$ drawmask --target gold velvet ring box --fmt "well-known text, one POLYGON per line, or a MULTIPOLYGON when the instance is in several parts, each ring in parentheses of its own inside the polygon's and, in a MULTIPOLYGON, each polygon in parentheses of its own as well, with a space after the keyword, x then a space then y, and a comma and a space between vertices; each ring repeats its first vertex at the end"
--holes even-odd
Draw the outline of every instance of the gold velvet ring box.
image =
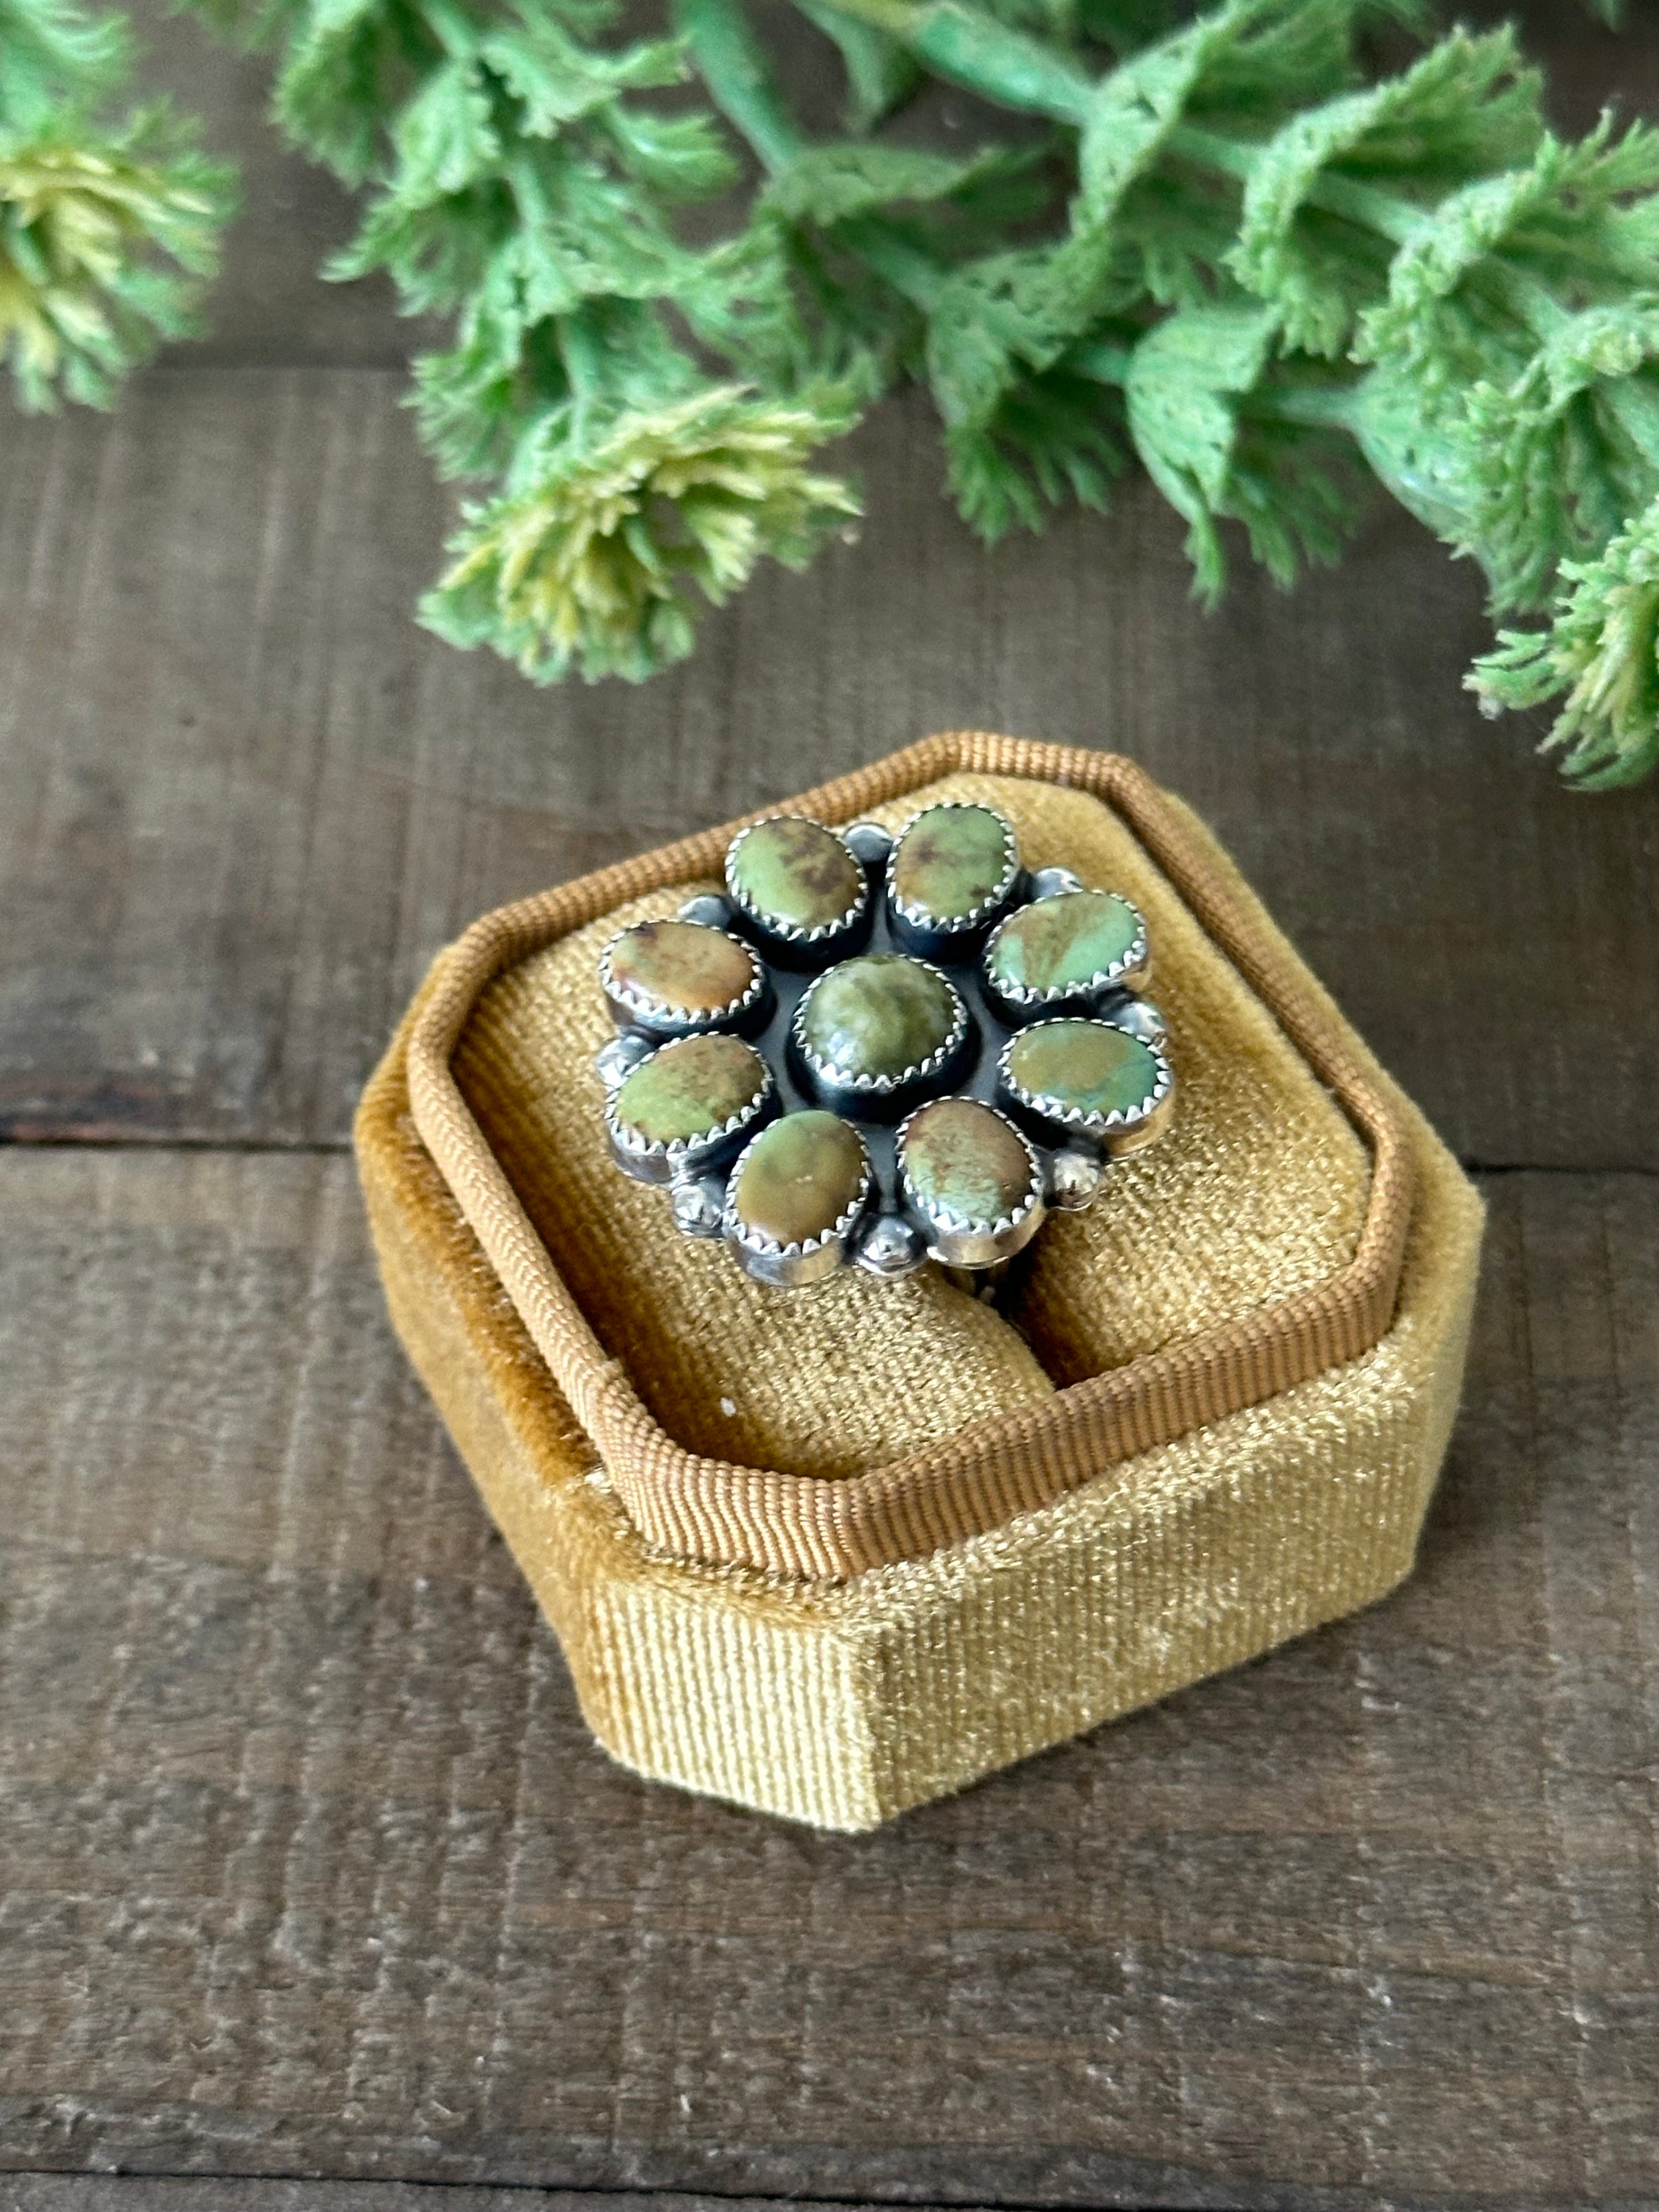
POLYGON ((1178 1085, 1178 1112, 1159 1146, 1115 1164, 1090 1211, 1051 1217, 994 1309, 929 1267, 896 1282, 849 1267, 815 1288, 784 1292, 749 1279, 720 1245, 681 1237, 659 1193, 622 1176, 610 1158, 595 1053, 611 1032, 597 963, 610 935, 716 886, 732 823, 489 915, 439 958, 361 1105, 357 1150, 393 1322, 564 1649, 587 1721, 607 1751, 641 1773, 822 1827, 860 1831, 1379 1598, 1407 1574, 1455 1410, 1477 1265, 1481 1207, 1455 1162, 1352 1032, 1196 817, 1123 759, 979 733, 940 736, 787 805, 826 822, 898 823, 933 797, 989 800, 1013 822, 1028 867, 1061 866, 1135 902, 1148 921, 1178 1085))

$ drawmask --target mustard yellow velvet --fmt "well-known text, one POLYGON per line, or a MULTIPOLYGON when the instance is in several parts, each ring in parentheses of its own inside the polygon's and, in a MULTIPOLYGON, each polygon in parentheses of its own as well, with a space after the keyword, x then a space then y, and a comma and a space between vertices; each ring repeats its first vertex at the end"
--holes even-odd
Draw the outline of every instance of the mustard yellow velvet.
MULTIPOLYGON (((1050 1505, 951 1549, 826 1585, 653 1557, 632 1528, 410 1125, 396 1042, 362 1102, 358 1150, 393 1319, 565 1649, 588 1722, 611 1753, 642 1772, 823 1826, 858 1830, 1377 1597, 1406 1574, 1455 1407, 1478 1250, 1480 1207, 1455 1164, 1413 1112, 1419 1193, 1395 1327, 1368 1355, 1105 1474, 1050 1505)), ((1114 1172, 1107 1200, 1090 1214, 1047 1225, 1006 1320, 927 1273, 897 1287, 849 1274, 817 1292, 783 1297, 747 1282, 719 1249, 679 1240, 659 1194, 625 1182, 605 1158, 591 1055, 607 1030, 592 963, 616 917, 550 947, 498 979, 478 1006, 455 1062, 462 1088, 566 1280, 661 1423, 691 1449, 825 1475, 882 1464, 946 1431, 1318 1279, 1351 1255, 1366 1197, 1367 1155, 1349 1124, 1110 809, 1087 794, 1018 779, 953 776, 917 795, 987 795, 1012 815, 1033 865, 1059 862, 1134 898, 1148 915, 1182 1093, 1165 1143, 1114 1172)), ((637 902, 619 917, 670 911, 684 892, 637 902)))

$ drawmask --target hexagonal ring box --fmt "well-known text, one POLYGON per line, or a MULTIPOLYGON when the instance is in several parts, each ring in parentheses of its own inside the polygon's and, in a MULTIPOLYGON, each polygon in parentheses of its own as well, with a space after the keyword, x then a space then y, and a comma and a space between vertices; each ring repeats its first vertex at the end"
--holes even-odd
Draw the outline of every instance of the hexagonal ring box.
MULTIPOLYGON (((1048 1216, 991 1305, 943 1261, 1002 1262, 992 1242, 929 1243, 926 1214, 846 1214, 844 1264, 788 1295, 732 1248, 729 1221, 684 1219, 691 1183, 617 1154, 620 1083, 659 1038, 603 1056, 640 1025, 613 948, 683 915, 752 926, 730 824, 488 915, 439 958, 363 1098, 356 1138, 392 1318, 563 1647, 585 1715, 605 1748, 641 1773, 823 1827, 860 1830, 1377 1599, 1407 1573, 1455 1410, 1477 1262, 1481 1209, 1456 1164, 1354 1035, 1195 817, 1125 760, 972 732, 939 738, 750 818, 796 817, 866 839, 866 889, 906 824, 930 808, 969 808, 1007 824, 1032 893, 1099 886, 1145 920, 1162 1014, 1139 1024, 1168 1065, 1177 1103, 1157 1146, 1108 1158, 1085 1209, 1054 1203, 1064 1131, 1010 1127, 1042 1166, 1048 1216)), ((859 951, 857 916, 845 939, 809 950, 763 945, 774 993, 793 1006, 859 951)), ((999 1045, 1030 1010, 979 1000, 971 1019, 999 1045)), ((898 939, 892 948, 950 975, 956 947, 898 939)), ((1136 1030, 1115 988, 1083 1014, 1136 1030)), ((853 1130, 904 1125, 840 1100, 853 1130)), ((753 1039, 779 1012, 756 1001, 753 1039)))

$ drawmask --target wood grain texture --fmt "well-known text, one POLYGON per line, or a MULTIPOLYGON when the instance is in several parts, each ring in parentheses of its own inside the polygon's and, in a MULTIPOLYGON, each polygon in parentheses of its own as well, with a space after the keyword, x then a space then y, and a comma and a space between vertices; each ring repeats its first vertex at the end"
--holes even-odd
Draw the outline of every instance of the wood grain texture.
MULTIPOLYGON (((447 511, 399 404, 412 330, 379 286, 323 287, 310 272, 350 228, 349 201, 258 126, 269 76, 145 3, 151 73, 246 162, 247 201, 204 340, 136 383, 116 417, 6 423, 0 493, 0 1135, 76 1140, 0 1154, 0 2212, 709 2212, 719 2200, 1322 2208, 1659 2207, 1659 1177, 1622 1172, 1493 1176, 1493 1224, 1468 1405, 1415 1579, 1388 1605, 863 1839, 811 1836, 635 1782, 587 1742, 558 1656, 386 1331, 342 1144, 357 1089, 430 952, 483 908, 965 721, 1130 751, 1209 816, 1348 1011, 1469 1159, 1611 1170, 1659 1167, 1659 789, 1589 803, 1561 793, 1516 724, 1482 725, 1457 683, 1486 635, 1477 584, 1401 516, 1380 511, 1343 570, 1284 599, 1248 574, 1213 621, 1191 608, 1176 526, 1149 493, 987 556, 951 518, 925 409, 886 409, 853 447, 872 501, 865 537, 799 580, 774 574, 709 627, 699 660, 658 685, 541 693, 416 631, 409 608, 435 566, 447 511)), ((1613 41, 1571 0, 1527 0, 1520 13, 1575 129, 1613 88, 1659 107, 1659 21, 1613 41)))
MULTIPOLYGON (((0 2176, 0 2212, 726 2212, 732 2198, 670 2192, 640 2194, 374 2181, 341 2181, 37 2172, 0 2176)), ((745 2212, 872 2212, 872 2208, 847 2203, 744 2197, 745 2212)))
POLYGON ((39 1150, 0 1154, 0 1358, 11 1386, 0 1489, 0 1922, 9 2001, 0 2014, 0 2165, 980 2202, 1250 2206, 1607 2205, 1659 2202, 1659 1180, 1644 1176, 1502 1176, 1467 1409, 1415 1579, 1386 1605, 861 1839, 813 1835, 636 1782, 587 1743, 558 1656, 385 1329, 346 1162, 331 1157, 39 1150))
POLYGON ((984 726, 1129 752, 1208 817, 1356 1023, 1466 1158, 1496 1164, 1659 1165, 1659 784, 1598 803, 1570 797, 1528 753, 1524 726, 1483 723, 1457 686, 1485 633, 1473 571, 1450 564, 1402 514, 1379 512, 1343 568, 1285 598, 1249 574, 1215 618, 1193 608, 1175 520, 1148 490, 1127 492, 1113 519, 1072 517, 1043 538, 986 554, 940 500, 933 441, 917 402, 884 410, 854 445, 872 507, 861 546, 833 548, 805 578, 772 571, 708 628, 697 659, 650 686, 535 690, 493 658, 455 653, 413 627, 409 608, 437 557, 444 510, 388 371, 178 370, 138 382, 118 416, 13 425, 0 502, 0 775, 9 799, 0 821, 0 1126, 15 1136, 340 1143, 360 1084, 431 951, 484 908, 871 759, 934 727, 984 726))
POLYGON ((217 158, 234 163, 240 176, 240 211, 226 234, 221 270, 205 301, 202 337, 169 350, 169 359, 199 363, 399 365, 434 326, 399 317, 391 282, 378 276, 344 285, 321 282, 319 270, 353 234, 359 211, 354 198, 319 167, 289 151, 268 118, 272 68, 208 33, 200 19, 156 0, 141 0, 126 12, 135 32, 140 91, 167 97, 179 112, 200 120, 204 141, 217 158))

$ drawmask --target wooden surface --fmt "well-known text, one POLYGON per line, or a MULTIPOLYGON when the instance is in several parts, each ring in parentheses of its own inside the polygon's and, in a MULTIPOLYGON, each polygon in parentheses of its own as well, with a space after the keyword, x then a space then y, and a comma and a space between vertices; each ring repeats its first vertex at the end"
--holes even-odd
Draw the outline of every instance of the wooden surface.
MULTIPOLYGON (((1219 618, 1190 607, 1175 525, 1150 496, 985 556, 950 518, 921 410, 888 410, 855 444, 872 498, 865 539, 800 580, 773 574, 708 629, 699 660, 655 686, 540 693, 411 626, 447 512, 398 406, 408 333, 375 290, 324 290, 307 273, 349 223, 344 200, 259 135, 260 76, 163 23, 153 67, 248 159, 252 199, 207 341, 138 380, 115 417, 3 423, 0 471, 0 1357, 9 1412, 0 1470, 0 2212, 497 2212, 566 2191, 623 2212, 700 2212, 731 2196, 920 2204, 1533 2208, 1659 2205, 1659 789, 1590 803, 1560 793, 1513 724, 1482 724, 1457 687, 1485 633, 1476 584, 1401 516, 1378 513, 1344 569, 1285 599, 1246 575, 1219 618), (1467 1405, 1415 1580, 1380 1608, 863 1839, 823 1838, 636 1783, 591 1747, 558 1657, 386 1328, 343 1143, 356 1091, 430 952, 483 907, 963 721, 1130 750, 1215 823, 1323 976, 1486 1183, 1494 1218, 1467 1405)), ((1659 106, 1659 30, 1613 45, 1560 0, 1528 11, 1578 121, 1614 78, 1659 106)))

